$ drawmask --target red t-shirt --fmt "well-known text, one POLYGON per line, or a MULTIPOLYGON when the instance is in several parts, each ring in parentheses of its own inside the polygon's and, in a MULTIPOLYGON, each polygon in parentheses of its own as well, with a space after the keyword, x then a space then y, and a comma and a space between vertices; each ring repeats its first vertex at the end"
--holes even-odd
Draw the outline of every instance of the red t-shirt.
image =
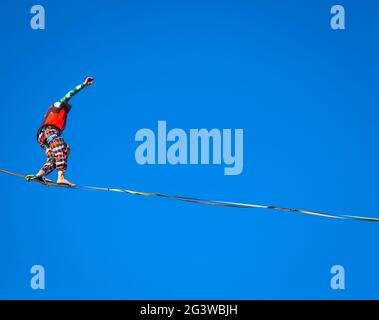
POLYGON ((70 105, 66 103, 58 108, 53 105, 50 106, 46 114, 45 113, 45 118, 43 123, 41 127, 50 125, 58 128, 62 131, 65 129, 67 120, 67 115, 70 110, 70 105))

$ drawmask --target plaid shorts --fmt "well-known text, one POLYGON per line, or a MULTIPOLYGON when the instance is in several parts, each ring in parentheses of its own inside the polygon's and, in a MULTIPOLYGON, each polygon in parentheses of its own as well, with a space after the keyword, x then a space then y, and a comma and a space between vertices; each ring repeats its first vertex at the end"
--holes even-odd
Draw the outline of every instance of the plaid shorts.
POLYGON ((38 137, 38 142, 41 147, 45 150, 46 157, 47 159, 44 165, 41 169, 45 172, 46 175, 50 173, 55 169, 59 171, 66 171, 67 167, 67 160, 70 152, 70 148, 64 141, 59 130, 53 127, 44 127, 41 131, 38 137))

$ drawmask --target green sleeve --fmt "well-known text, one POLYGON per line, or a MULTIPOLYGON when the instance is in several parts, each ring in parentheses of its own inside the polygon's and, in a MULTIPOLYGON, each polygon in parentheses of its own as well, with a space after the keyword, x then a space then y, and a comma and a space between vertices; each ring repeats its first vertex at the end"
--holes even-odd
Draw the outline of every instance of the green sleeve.
POLYGON ((55 103, 54 106, 59 107, 64 103, 68 102, 69 100, 86 86, 85 84, 81 84, 77 86, 73 89, 74 90, 69 91, 66 95, 55 103))

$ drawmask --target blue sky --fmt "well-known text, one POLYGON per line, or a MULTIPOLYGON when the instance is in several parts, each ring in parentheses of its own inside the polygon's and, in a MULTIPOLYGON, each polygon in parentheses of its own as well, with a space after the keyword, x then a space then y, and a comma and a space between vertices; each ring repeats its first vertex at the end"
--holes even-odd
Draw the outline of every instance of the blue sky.
MULTIPOLYGON (((22 173, 36 172, 44 161, 44 155, 35 140, 35 133, 48 106, 89 75, 96 77, 96 83, 73 98, 72 109, 64 136, 72 149, 67 177, 78 184, 117 187, 213 199, 277 205, 346 214, 378 216, 377 190, 379 153, 378 98, 378 3, 372 0, 338 2, 346 8, 346 31, 333 31, 330 27, 330 9, 335 1, 233 1, 229 0, 137 1, 39 1, 46 11, 46 30, 30 29, 32 1, 6 1, 2 2, 0 70, 1 101, 0 106, 0 167, 22 173), (215 128, 242 128, 244 132, 244 172, 239 176, 224 176, 222 167, 216 165, 180 166, 165 165, 143 166, 137 164, 134 155, 137 144, 133 137, 140 128, 156 129, 158 120, 167 121, 168 129, 215 128)), ((241 210, 203 206, 162 199, 48 188, 1 174, 0 255, 0 298, 33 299, 316 299, 379 299, 378 228, 376 224, 334 220, 261 210, 241 210), (347 289, 338 291, 330 289, 330 268, 337 263, 345 267, 347 289), (46 290, 30 289, 30 267, 37 264, 44 265, 46 273, 46 290)))

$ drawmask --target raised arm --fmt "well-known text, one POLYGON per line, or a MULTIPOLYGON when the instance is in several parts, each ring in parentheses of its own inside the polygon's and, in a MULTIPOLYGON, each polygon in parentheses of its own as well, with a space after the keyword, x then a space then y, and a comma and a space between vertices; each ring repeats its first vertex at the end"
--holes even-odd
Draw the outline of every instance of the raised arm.
POLYGON ((67 103, 70 99, 85 87, 92 84, 94 80, 95 79, 91 77, 87 77, 83 83, 78 85, 73 89, 70 91, 62 98, 56 102, 54 104, 55 107, 60 108, 63 104, 67 103))

